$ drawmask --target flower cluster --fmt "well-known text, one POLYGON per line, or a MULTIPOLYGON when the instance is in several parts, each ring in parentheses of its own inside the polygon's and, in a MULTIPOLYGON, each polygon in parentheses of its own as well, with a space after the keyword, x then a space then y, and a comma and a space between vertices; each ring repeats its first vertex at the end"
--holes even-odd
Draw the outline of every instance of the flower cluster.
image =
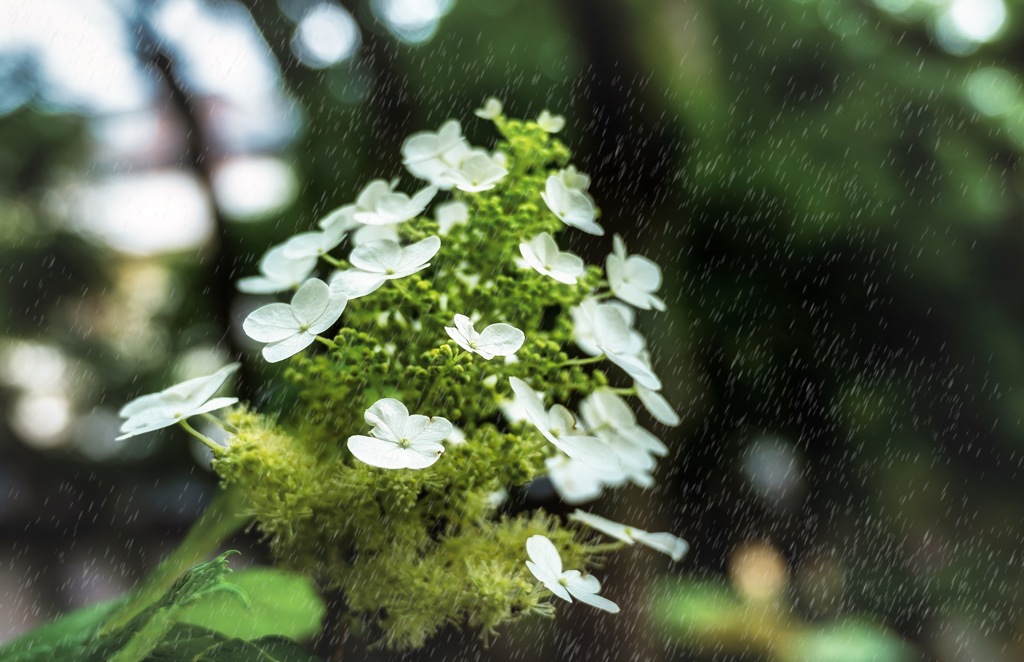
MULTIPOLYGON (((390 646, 415 647, 444 623, 465 622, 486 632, 525 614, 550 612, 550 595, 617 613, 619 607, 599 594, 600 582, 582 571, 561 568, 593 565, 609 545, 593 543, 579 530, 539 511, 502 517, 497 514, 506 490, 547 479, 567 504, 590 502, 612 487, 653 485, 657 461, 670 451, 656 435, 640 425, 628 399, 635 398, 661 425, 679 425, 679 417, 663 396, 645 339, 635 327, 637 311, 664 310, 659 266, 644 257, 628 254, 622 238, 614 235, 605 266, 589 265, 559 244, 566 229, 604 236, 589 177, 570 164, 568 150, 551 135, 563 129, 565 120, 546 111, 534 122, 506 118, 501 102, 491 98, 475 114, 494 123, 503 139, 491 150, 469 144, 457 120, 407 138, 400 152, 406 170, 427 185, 412 194, 399 192, 399 180, 373 179, 351 202, 325 214, 316 227, 270 248, 259 264, 260 275, 240 280, 237 289, 253 297, 292 292, 289 300, 256 306, 241 325, 270 364, 292 358, 284 375, 292 383, 291 400, 272 416, 237 408, 228 416, 234 433, 226 448, 215 452, 214 467, 226 483, 239 485, 279 561, 316 576, 326 587, 343 592, 349 607, 380 629, 390 646)), ((651 533, 578 511, 570 520, 589 526, 624 544, 640 542, 679 560, 687 544, 670 533, 651 533)), ((211 385, 189 386, 185 406, 138 418, 133 407, 125 431, 133 434, 223 405, 211 385)))

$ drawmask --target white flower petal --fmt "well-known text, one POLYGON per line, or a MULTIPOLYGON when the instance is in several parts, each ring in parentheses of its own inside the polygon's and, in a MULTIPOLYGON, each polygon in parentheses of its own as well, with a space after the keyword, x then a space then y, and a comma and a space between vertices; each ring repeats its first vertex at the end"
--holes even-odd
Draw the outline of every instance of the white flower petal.
POLYGON ((278 342, 294 334, 300 328, 300 323, 296 319, 291 306, 283 303, 272 303, 258 309, 249 314, 242 323, 243 331, 251 338, 259 342, 278 342))
POLYGON ((439 444, 432 444, 413 447, 403 447, 395 442, 362 435, 355 435, 348 438, 347 447, 356 458, 372 466, 388 469, 420 469, 428 467, 436 462, 444 451, 444 447, 439 444))
POLYGON ((387 438, 393 441, 397 441, 405 434, 406 424, 409 418, 409 412, 406 406, 400 401, 394 398, 382 398, 373 404, 364 414, 365 421, 375 428, 375 436, 382 438, 387 438))
POLYGON ((519 247, 523 258, 528 266, 539 272, 565 284, 574 285, 585 270, 585 264, 579 257, 567 252, 560 252, 554 240, 546 231, 526 242, 521 243, 519 247))
POLYGON ((269 343, 263 348, 262 353, 265 360, 269 363, 275 363, 286 359, 300 352, 315 341, 315 335, 307 332, 301 332, 279 341, 269 343))
POLYGON ((349 300, 369 295, 381 287, 387 279, 375 273, 370 273, 356 269, 352 269, 337 273, 332 278, 330 287, 333 296, 337 297, 341 296, 349 300))
POLYGON ((478 342, 479 347, 477 351, 486 350, 491 356, 509 356, 516 353, 525 342, 525 334, 516 327, 503 323, 497 323, 487 326, 480 334, 478 342))
POLYGON ((588 604, 594 607, 610 613, 619 613, 620 609, 618 605, 612 601, 608 599, 596 594, 596 591, 591 591, 592 585, 588 577, 581 577, 574 580, 570 580, 566 588, 572 596, 581 602, 588 604))
POLYGON ((331 303, 331 297, 330 286, 318 279, 310 279, 303 284, 292 298, 290 304, 296 320, 306 327, 320 319, 331 303))
POLYGON ((331 211, 318 221, 318 226, 323 230, 331 230, 344 233, 352 230, 358 228, 360 224, 353 218, 358 206, 352 204, 348 204, 331 211))
POLYGON ((439 231, 441 235, 447 235, 454 226, 467 223, 469 219, 469 208, 463 201, 452 201, 439 205, 435 209, 435 217, 439 225, 439 231))
POLYGON ((526 545, 526 549, 531 561, 547 575, 556 577, 562 573, 562 562, 559 553, 550 539, 542 535, 535 535, 528 538, 526 545))
POLYGON ((474 110, 474 114, 480 118, 492 120, 502 115, 503 110, 503 105, 501 101, 494 97, 489 97, 484 103, 481 108, 474 110))
POLYGON ((435 236, 430 236, 420 241, 405 247, 401 251, 398 262, 398 272, 406 272, 410 274, 425 267, 427 262, 433 258, 439 251, 441 244, 439 237, 435 236))
POLYGON ((659 393, 638 383, 636 385, 637 395, 641 402, 647 410, 656 420, 665 425, 672 427, 678 426, 681 422, 680 418, 665 398, 659 393))
POLYGON ((429 417, 421 415, 411 415, 404 431, 413 447, 420 444, 434 444, 448 438, 452 433, 454 428, 450 421, 442 417, 429 417))
POLYGON ((670 533, 665 532, 649 533, 645 531, 641 532, 637 532, 634 536, 638 542, 667 555, 674 561, 678 561, 686 554, 689 549, 689 545, 687 541, 670 533))

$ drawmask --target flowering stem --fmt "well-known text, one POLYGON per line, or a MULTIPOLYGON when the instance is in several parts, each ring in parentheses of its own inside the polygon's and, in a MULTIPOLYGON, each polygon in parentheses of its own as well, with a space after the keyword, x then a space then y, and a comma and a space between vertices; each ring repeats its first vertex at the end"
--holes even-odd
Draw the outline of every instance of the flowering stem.
POLYGON ((113 632, 126 624, 136 615, 160 597, 183 572, 210 555, 233 534, 251 519, 244 511, 243 495, 238 489, 229 488, 219 490, 203 514, 193 525, 180 545, 151 572, 104 625, 101 634, 113 632))
POLYGON ((628 396, 634 396, 637 392, 635 387, 627 388, 628 387, 617 388, 613 388, 607 387, 603 390, 619 395, 628 396))
POLYGON ((332 266, 339 268, 344 268, 345 264, 341 261, 325 253, 320 255, 320 258, 332 266))
POLYGON ((230 433, 235 434, 239 432, 238 428, 220 419, 208 412, 201 414, 202 417, 209 421, 218 425, 230 433))
POLYGON ((220 454, 223 450, 223 448, 211 439, 205 435, 204 435, 188 424, 186 420, 183 419, 178 422, 180 426, 205 445, 211 449, 215 456, 220 454))
POLYGON ((555 365, 556 368, 571 366, 587 365, 603 361, 606 357, 602 354, 594 357, 571 359, 555 365))
POLYGON ((398 279, 391 279, 391 282, 398 291, 408 300, 412 299, 411 293, 402 285, 398 281, 398 279))

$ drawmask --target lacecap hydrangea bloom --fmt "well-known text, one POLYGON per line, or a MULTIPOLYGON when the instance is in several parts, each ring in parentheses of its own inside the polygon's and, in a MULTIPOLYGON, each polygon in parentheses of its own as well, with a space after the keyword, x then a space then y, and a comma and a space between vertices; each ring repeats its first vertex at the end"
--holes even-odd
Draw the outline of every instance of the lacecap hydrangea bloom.
MULTIPOLYGON (((657 425, 677 425, 680 418, 666 398, 646 341, 636 326, 637 311, 662 310, 660 269, 654 262, 627 252, 621 237, 610 241, 607 272, 572 253, 575 244, 604 234, 591 180, 570 163, 570 151, 552 135, 564 128, 565 120, 546 111, 534 122, 508 118, 500 101, 491 98, 474 115, 493 124, 501 138, 489 147, 470 145, 456 119, 410 136, 401 148, 405 177, 371 180, 353 201, 340 203, 300 234, 271 248, 260 263, 260 274, 238 282, 254 308, 242 324, 257 360, 289 362, 278 372, 289 387, 275 391, 272 410, 260 412, 238 405, 229 412, 230 440, 214 454, 213 467, 224 483, 238 488, 279 564, 308 574, 340 597, 364 634, 397 649, 417 647, 446 624, 459 623, 491 635, 506 622, 552 612, 555 599, 581 602, 615 614, 617 587, 602 585, 586 571, 615 547, 639 542, 679 559, 687 543, 673 534, 649 532, 584 513, 565 520, 538 509, 520 512, 500 511, 505 494, 549 480, 564 501, 580 505, 626 484, 646 489, 656 482, 658 460, 675 452, 636 419, 637 408, 648 408, 657 425)), ((197 412, 210 404, 198 398, 187 403, 197 412)))

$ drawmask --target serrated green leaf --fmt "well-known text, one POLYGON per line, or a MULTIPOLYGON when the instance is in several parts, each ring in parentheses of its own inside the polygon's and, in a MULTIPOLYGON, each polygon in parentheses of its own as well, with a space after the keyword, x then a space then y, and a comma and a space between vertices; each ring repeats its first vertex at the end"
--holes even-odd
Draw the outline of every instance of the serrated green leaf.
POLYGON ((212 595, 183 609, 178 615, 178 621, 214 630, 230 637, 249 640, 275 635, 301 640, 312 636, 319 630, 325 610, 323 601, 312 582, 305 576, 268 568, 254 568, 233 573, 229 582, 244 591, 251 597, 248 608, 227 594, 212 595))

